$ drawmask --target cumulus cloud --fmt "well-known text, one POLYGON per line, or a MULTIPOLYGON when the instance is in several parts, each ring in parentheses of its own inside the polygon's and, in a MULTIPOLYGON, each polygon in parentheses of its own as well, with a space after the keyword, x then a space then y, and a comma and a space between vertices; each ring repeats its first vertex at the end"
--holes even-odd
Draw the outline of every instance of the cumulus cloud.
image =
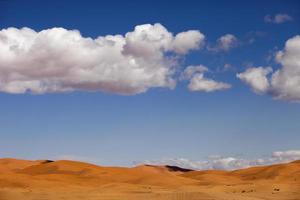
POLYGON ((208 71, 208 68, 202 65, 197 65, 199 66, 188 66, 184 71, 182 75, 182 78, 190 81, 188 85, 188 89, 191 91, 199 91, 210 92, 218 90, 223 90, 231 88, 231 85, 227 83, 222 82, 218 82, 214 80, 207 78, 204 77, 204 73, 208 71))
POLYGON ((191 91, 201 91, 210 92, 218 90, 223 90, 231 88, 231 85, 227 83, 214 81, 215 80, 209 79, 204 77, 204 74, 195 74, 191 79, 189 85, 188 84, 188 89, 191 91))
POLYGON ((192 169, 199 170, 232 170, 250 167, 263 165, 267 165, 281 163, 289 162, 300 159, 300 150, 290 150, 288 151, 279 151, 273 152, 271 156, 263 158, 253 159, 248 159, 242 158, 232 157, 212 156, 207 159, 209 160, 199 161, 195 161, 183 158, 173 159, 166 159, 150 161, 145 161, 141 163, 147 164, 160 165, 174 165, 179 167, 192 169))
POLYGON ((134 30, 123 35, 112 35, 100 36, 95 39, 84 37, 76 30, 67 30, 63 28, 53 28, 44 30, 37 32, 29 28, 9 28, 0 30, 0 91, 10 93, 24 93, 28 92, 40 94, 52 92, 63 92, 79 90, 90 91, 101 91, 126 95, 141 93, 155 87, 174 88, 177 82, 174 77, 178 64, 176 55, 182 55, 186 54, 191 50, 198 49, 203 43, 205 37, 201 32, 194 30, 179 33, 175 36, 159 23, 153 25, 147 24, 136 26, 134 30))
POLYGON ((191 79, 195 74, 199 73, 201 74, 206 72, 209 71, 207 67, 203 65, 199 65, 195 66, 191 65, 191 66, 186 67, 181 76, 182 79, 185 80, 191 79))
POLYGON ((270 67, 254 67, 248 69, 244 72, 237 74, 237 77, 253 88, 253 90, 259 93, 267 93, 271 95, 276 99, 291 101, 300 102, 300 36, 295 36, 287 41, 283 50, 277 52, 276 57, 277 62, 282 66, 272 74, 269 79, 267 76, 272 71, 270 67))
POLYGON ((193 49, 197 49, 202 46, 203 42, 205 38, 203 34, 199 34, 199 31, 194 30, 190 30, 190 31, 178 33, 175 37, 174 41, 173 42, 172 48, 176 53, 180 54, 184 54, 188 53, 189 50, 193 49))
POLYGON ((300 150, 290 150, 288 151, 279 151, 273 152, 272 157, 274 159, 277 161, 277 160, 281 162, 281 161, 284 162, 289 162, 293 160, 297 160, 300 159, 300 150))
POLYGON ((238 45, 238 41, 237 37, 232 34, 228 34, 221 36, 217 41, 215 46, 208 46, 208 50, 210 51, 219 52, 226 52, 230 50, 238 45))
POLYGON ((217 44, 218 49, 225 51, 227 51, 236 46, 237 42, 237 38, 233 35, 231 34, 227 34, 223 36, 218 39, 217 44))
POLYGON ((251 87, 256 93, 261 94, 266 92, 269 88, 269 81, 267 77, 266 76, 273 71, 271 67, 265 67, 267 68, 261 67, 257 67, 255 68, 248 68, 245 72, 237 74, 237 77, 247 84, 251 86, 251 87))
POLYGON ((286 14, 278 13, 280 14, 273 15, 275 16, 267 15, 264 17, 264 21, 267 23, 271 23, 278 24, 284 23, 290 21, 294 20, 293 19, 290 15, 286 14))

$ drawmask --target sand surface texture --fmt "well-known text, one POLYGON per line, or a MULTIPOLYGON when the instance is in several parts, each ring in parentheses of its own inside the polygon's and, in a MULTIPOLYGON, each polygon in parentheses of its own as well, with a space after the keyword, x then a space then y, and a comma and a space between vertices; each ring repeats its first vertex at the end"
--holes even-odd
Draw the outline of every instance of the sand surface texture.
POLYGON ((203 171, 191 171, 171 166, 154 166, 144 165, 131 168, 119 167, 104 167, 82 162, 62 160, 57 161, 41 160, 35 161, 11 159, 8 158, 4 159, 0 159, 0 200, 109 200, 150 200, 154 199, 163 200, 300 200, 300 161, 295 161, 290 163, 244 169, 232 171, 211 170, 203 171))

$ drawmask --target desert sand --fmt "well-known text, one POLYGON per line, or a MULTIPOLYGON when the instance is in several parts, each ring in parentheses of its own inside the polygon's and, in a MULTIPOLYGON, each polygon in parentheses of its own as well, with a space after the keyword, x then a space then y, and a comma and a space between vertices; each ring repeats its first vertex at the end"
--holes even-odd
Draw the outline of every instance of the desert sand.
POLYGON ((171 166, 161 166, 143 165, 131 168, 119 167, 104 167, 82 162, 63 160, 56 161, 44 160, 40 160, 34 161, 6 158, 0 160, 0 200, 94 200, 150 200, 154 199, 163 200, 252 200, 300 200, 300 161, 295 161, 290 163, 250 168, 232 171, 211 170, 201 171, 196 171, 188 170, 171 166))

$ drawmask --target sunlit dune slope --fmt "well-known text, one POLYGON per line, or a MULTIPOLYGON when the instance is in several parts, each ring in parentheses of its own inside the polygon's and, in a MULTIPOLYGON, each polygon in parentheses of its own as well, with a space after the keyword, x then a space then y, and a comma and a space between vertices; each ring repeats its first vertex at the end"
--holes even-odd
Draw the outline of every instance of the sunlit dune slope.
POLYGON ((216 200, 221 199, 237 199, 241 200, 248 199, 256 200, 261 199, 278 199, 300 200, 300 161, 295 161, 290 163, 256 167, 231 171, 213 170, 195 171, 181 168, 174 166, 164 166, 142 165, 130 168, 122 167, 105 167, 87 163, 75 161, 61 160, 57 161, 43 160, 34 161, 11 159, 0 159, 0 200, 20 199, 86 199, 128 199, 196 199, 212 199, 216 200))
POLYGON ((243 180, 253 180, 257 179, 262 180, 285 181, 300 181, 300 161, 295 161, 290 163, 284 164, 279 164, 267 166, 254 167, 245 169, 237 170, 230 172, 230 175, 237 176, 238 176, 243 180))
POLYGON ((9 158, 2 158, 4 159, 0 159, 0 172, 11 172, 35 165, 36 165, 48 162, 47 160, 39 160, 35 161, 25 160, 9 158))
POLYGON ((185 173, 181 176, 204 181, 209 181, 213 183, 219 183, 224 184, 228 182, 236 181, 237 182, 253 180, 261 180, 284 181, 300 181, 300 161, 293 161, 295 162, 265 166, 261 166, 242 169, 231 171, 215 170, 193 171, 185 173))
POLYGON ((15 176, 30 175, 32 180, 43 177, 47 180, 47 178, 51 178, 52 181, 58 181, 61 183, 66 183, 81 184, 84 180, 87 184, 94 185, 101 185, 111 183, 125 183, 147 185, 151 185, 169 187, 178 187, 184 185, 188 185, 195 184, 195 181, 191 179, 187 179, 177 175, 184 172, 178 171, 165 166, 157 166, 143 165, 131 168, 119 167, 101 167, 96 165, 74 161, 61 160, 52 162, 28 161, 27 166, 21 162, 18 168, 19 161, 15 161, 14 168, 15 176))

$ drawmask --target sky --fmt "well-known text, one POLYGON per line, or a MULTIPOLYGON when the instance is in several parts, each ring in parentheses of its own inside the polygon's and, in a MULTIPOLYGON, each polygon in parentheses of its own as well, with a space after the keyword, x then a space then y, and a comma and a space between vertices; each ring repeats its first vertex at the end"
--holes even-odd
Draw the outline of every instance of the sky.
POLYGON ((211 1, 108 1, 29 1, 0 0, 0 157, 13 157, 27 159, 69 159, 86 161, 104 165, 130 166, 139 163, 170 163, 193 168, 237 168, 247 166, 300 159, 300 1, 211 1))

